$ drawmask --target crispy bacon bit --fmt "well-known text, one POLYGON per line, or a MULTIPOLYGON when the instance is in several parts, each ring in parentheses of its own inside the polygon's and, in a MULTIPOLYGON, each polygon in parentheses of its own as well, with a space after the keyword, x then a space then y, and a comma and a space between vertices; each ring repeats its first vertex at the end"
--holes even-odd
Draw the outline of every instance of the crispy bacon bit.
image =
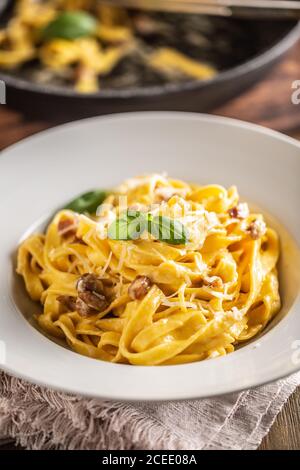
POLYGON ((78 297, 76 303, 76 308, 79 313, 84 316, 96 313, 97 312, 105 310, 109 304, 104 292, 104 287, 101 279, 94 274, 86 273, 78 279, 76 288, 78 293, 78 297))
POLYGON ((166 31, 166 25, 163 23, 156 20, 152 18, 147 15, 143 14, 139 13, 141 14, 136 15, 133 19, 135 26, 135 27, 139 34, 144 35, 142 36, 147 36, 164 32, 165 29, 166 31))
POLYGON ((58 234, 64 238, 75 237, 76 235, 77 229, 77 225, 78 225, 76 220, 68 218, 64 218, 66 219, 61 219, 58 224, 58 234))
POLYGON ((96 313, 96 311, 86 304, 83 300, 78 297, 76 301, 76 310, 81 316, 86 317, 90 315, 92 315, 96 313))
POLYGON ((73 243, 75 243, 83 245, 87 245, 82 238, 75 236, 74 241, 73 239, 73 243))
POLYGON ((83 292, 78 295, 79 299, 80 299, 87 304, 90 308, 95 310, 98 311, 103 311, 108 305, 107 299, 106 299, 105 295, 94 292, 83 292))
POLYGON ((57 297, 57 301, 61 303, 68 311, 72 311, 72 312, 76 310, 76 297, 65 295, 61 295, 57 297))
POLYGON ((214 289, 220 289, 223 287, 223 283, 221 278, 217 276, 211 276, 213 277, 208 277, 203 279, 203 284, 214 289))
POLYGON ((89 273, 85 273, 78 279, 76 287, 78 293, 83 293, 88 291, 103 294, 103 284, 101 279, 94 274, 89 273))
POLYGON ((81 80, 84 81, 95 81, 95 74, 92 69, 83 64, 79 64, 74 70, 74 74, 73 77, 76 82, 81 80))
POLYGON ((248 204, 246 203, 239 203, 238 205, 228 210, 229 215, 233 218, 244 219, 248 217, 249 215, 249 211, 248 204))
POLYGON ((128 289, 128 293, 131 299, 134 300, 141 300, 147 293, 150 289, 152 285, 152 281, 146 276, 137 276, 133 282, 130 285, 128 289))
POLYGON ((103 278, 102 281, 104 286, 108 288, 110 288, 114 286, 115 284, 113 280, 109 278, 103 278))
POLYGON ((77 311, 82 316, 86 316, 95 314, 104 310, 108 307, 109 303, 105 295, 102 281, 94 274, 86 273, 78 279, 76 288, 77 290, 78 296, 76 297, 64 295, 58 296, 57 299, 68 311, 77 311))
POLYGON ((262 237, 266 232, 266 225, 264 221, 262 220, 257 219, 253 221, 252 221, 247 229, 247 231, 252 239, 255 240, 256 240, 262 237))

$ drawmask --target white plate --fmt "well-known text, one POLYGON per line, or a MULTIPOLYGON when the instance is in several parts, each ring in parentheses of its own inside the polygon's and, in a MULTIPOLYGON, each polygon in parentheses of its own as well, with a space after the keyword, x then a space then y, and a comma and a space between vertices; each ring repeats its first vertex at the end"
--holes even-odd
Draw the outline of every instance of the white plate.
POLYGON ((289 232, 299 246, 300 238, 299 208, 300 194, 300 144, 277 133, 249 124, 222 118, 183 113, 140 113, 90 119, 62 126, 35 136, 15 145, 0 155, 1 236, 0 253, 0 330, 1 350, 6 349, 6 356, 2 369, 39 384, 84 395, 113 399, 136 400, 165 400, 204 397, 231 392, 275 380, 300 369, 299 250, 285 230, 289 232), (257 340, 225 357, 185 365, 153 367, 147 367, 112 364, 85 357, 56 344, 37 331, 25 318, 27 298, 13 271, 13 255, 20 239, 31 225, 78 193, 96 187, 109 188, 118 184, 125 178, 144 173, 167 171, 169 175, 198 183, 218 183, 228 186, 236 184, 244 197, 275 217, 280 223, 271 218, 271 223, 281 234, 282 253, 280 270, 283 306, 275 324, 257 340))

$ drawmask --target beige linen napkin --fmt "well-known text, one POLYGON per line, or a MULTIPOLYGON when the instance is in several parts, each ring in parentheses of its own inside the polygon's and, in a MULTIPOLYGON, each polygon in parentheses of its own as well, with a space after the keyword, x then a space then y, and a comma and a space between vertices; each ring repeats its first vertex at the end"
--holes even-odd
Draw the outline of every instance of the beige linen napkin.
POLYGON ((20 444, 29 449, 120 449, 172 450, 203 449, 255 449, 270 428, 276 416, 289 396, 300 382, 300 373, 283 380, 255 389, 216 398, 182 402, 156 403, 128 403, 104 401, 69 395, 33 385, 0 372, 0 439, 13 438, 20 444))

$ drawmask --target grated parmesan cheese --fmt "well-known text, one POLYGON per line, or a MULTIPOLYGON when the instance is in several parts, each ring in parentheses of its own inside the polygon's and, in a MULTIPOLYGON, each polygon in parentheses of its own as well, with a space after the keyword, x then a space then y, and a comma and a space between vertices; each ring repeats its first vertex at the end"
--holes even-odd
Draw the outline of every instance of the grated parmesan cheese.
POLYGON ((243 311, 241 311, 236 307, 234 306, 231 311, 231 313, 230 311, 232 317, 237 321, 241 321, 243 319, 244 315, 243 311))
POLYGON ((220 292, 214 290, 209 287, 203 286, 201 289, 206 292, 215 297, 218 298, 226 300, 232 300, 233 296, 233 294, 227 294, 220 292))
MULTIPOLYGON (((182 302, 179 301, 178 303, 177 301, 171 302, 166 299, 162 301, 162 305, 169 307, 182 307, 182 302)), ((194 303, 186 301, 184 301, 185 307, 188 308, 197 309, 197 305, 194 303)))
POLYGON ((117 271, 120 271, 122 269, 127 252, 127 249, 125 244, 123 244, 121 252, 121 256, 120 256, 118 264, 116 268, 117 271))
POLYGON ((104 266, 100 274, 100 277, 103 277, 105 273, 109 266, 110 262, 112 258, 113 253, 111 250, 110 253, 104 266))

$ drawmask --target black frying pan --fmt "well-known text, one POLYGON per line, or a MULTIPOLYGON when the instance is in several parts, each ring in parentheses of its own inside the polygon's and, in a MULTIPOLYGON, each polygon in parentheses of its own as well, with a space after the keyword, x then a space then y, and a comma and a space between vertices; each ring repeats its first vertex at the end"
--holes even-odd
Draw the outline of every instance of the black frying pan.
MULTIPOLYGON (((213 79, 202 81, 194 81, 188 80, 182 83, 167 83, 155 85, 141 85, 137 87, 128 89, 109 89, 109 80, 105 89, 91 95, 81 95, 71 89, 37 84, 27 79, 20 73, 16 75, 0 72, 0 79, 4 80, 7 86, 7 104, 39 117, 53 115, 79 117, 125 111, 150 110, 168 110, 207 111, 223 103, 227 100, 235 96, 260 79, 296 42, 300 36, 300 27, 296 22, 282 21, 235 20, 231 24, 226 34, 239 28, 245 34, 237 41, 232 37, 234 50, 238 52, 222 61, 220 73, 213 79)), ((2 23, 6 21, 9 16, 12 2, 8 1, 7 9, 2 15, 2 23)), ((1 0, 3 6, 6 0, 1 0)))

